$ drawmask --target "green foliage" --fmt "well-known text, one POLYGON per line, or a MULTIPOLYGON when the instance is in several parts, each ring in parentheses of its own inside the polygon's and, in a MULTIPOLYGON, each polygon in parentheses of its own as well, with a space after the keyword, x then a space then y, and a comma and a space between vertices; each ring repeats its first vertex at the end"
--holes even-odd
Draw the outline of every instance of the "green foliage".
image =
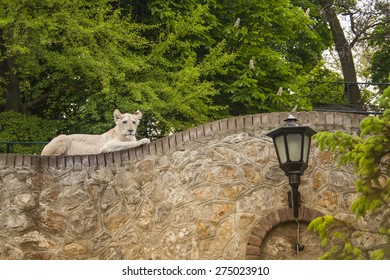
POLYGON ((390 95, 390 86, 384 93, 379 103, 385 110, 382 116, 367 117, 360 123, 361 133, 359 136, 353 136, 340 132, 324 132, 318 133, 315 137, 317 144, 321 150, 327 149, 334 152, 339 165, 347 166, 352 165, 359 179, 355 183, 357 192, 359 196, 352 204, 351 209, 358 217, 374 217, 381 220, 378 227, 372 234, 376 234, 385 238, 385 243, 381 249, 359 247, 354 245, 355 238, 359 237, 358 233, 363 231, 350 224, 343 224, 341 227, 339 221, 335 227, 335 220, 328 218, 321 218, 317 219, 310 224, 310 228, 318 232, 322 241, 332 238, 339 237, 339 244, 333 245, 329 252, 323 258, 372 258, 376 259, 381 258, 390 258, 390 227, 389 216, 390 194, 390 105, 389 101, 390 95))
POLYGON ((75 1, 49 0, 36 1, 14 0, 0 0, 0 109, 16 111, 58 121, 58 133, 102 133, 111 127, 113 110, 118 107, 123 113, 141 109, 144 114, 140 129, 141 137, 158 138, 212 120, 230 116, 273 111, 289 110, 295 107, 299 110, 309 110, 312 105, 322 100, 341 102, 338 86, 327 87, 324 83, 336 78, 321 65, 321 52, 331 44, 330 32, 311 1, 295 1, 284 0, 268 1, 242 0, 238 1, 194 0, 181 2, 165 0, 140 1, 86 0, 75 1), (312 12, 304 13, 309 6, 312 12))
MULTIPOLYGON (((42 142, 46 139, 54 137, 57 133, 58 128, 60 127, 59 123, 55 121, 45 120, 35 116, 29 116, 22 114, 9 111, 0 112, 0 141, 11 142, 9 141, 28 142, 42 142)), ((43 145, 14 145, 12 148, 12 153, 22 153, 29 154, 40 153, 43 145)), ((0 144, 0 153, 6 153, 6 144, 0 144)))
POLYGON ((352 225, 345 222, 336 220, 333 216, 325 216, 317 218, 310 223, 308 229, 314 231, 318 233, 322 241, 322 247, 327 248, 327 252, 319 259, 343 259, 347 260, 356 259, 366 259, 366 252, 355 246, 354 245, 355 231, 351 229, 352 225))
MULTIPOLYGON (((376 49, 372 57, 371 66, 372 81, 386 83, 390 81, 390 70, 388 66, 390 65, 390 28, 389 24, 377 24, 369 40, 370 45, 376 49)), ((390 19, 390 3, 385 1, 376 6, 379 15, 383 15, 384 20, 382 21, 388 23, 390 19)), ((383 90, 386 86, 378 86, 383 90)))
POLYGON ((139 20, 179 30, 182 17, 190 18, 201 11, 201 21, 192 21, 189 25, 201 31, 185 37, 193 46, 198 58, 202 58, 207 50, 219 42, 225 42, 227 52, 234 54, 234 60, 217 71, 204 73, 201 78, 212 82, 218 94, 214 95, 212 100, 215 105, 219 105, 225 108, 217 117, 283 110, 297 106, 301 110, 307 110, 311 108, 310 96, 301 90, 300 86, 305 84, 305 75, 311 71, 321 59, 321 53, 331 42, 330 37, 322 37, 327 31, 329 36, 329 31, 323 22, 317 20, 316 16, 306 15, 302 9, 286 0, 279 0, 271 2, 248 0, 218 2, 214 0, 185 2, 154 0, 143 6, 143 11, 149 10, 150 16, 139 20), (282 92, 278 94, 279 88, 283 88, 282 92))
POLYGON ((324 62, 320 61, 317 66, 312 69, 307 75, 302 78, 303 82, 298 85, 305 99, 309 100, 313 105, 330 104, 346 104, 347 102, 343 82, 341 77, 335 73, 326 68, 324 62))
MULTIPOLYGON (((217 92, 212 81, 204 79, 205 74, 218 73, 233 57, 224 51, 226 44, 222 41, 208 46, 200 58, 197 53, 198 42, 208 28, 203 15, 205 7, 198 7, 188 16, 178 16, 167 26, 147 25, 133 22, 130 13, 116 6, 114 1, 107 0, 95 1, 70 1, 46 0, 33 2, 0 0, 3 10, 0 14, 0 45, 4 51, 0 61, 4 63, 10 58, 14 61, 18 82, 14 87, 19 90, 28 112, 50 119, 58 119, 62 125, 59 133, 101 133, 111 127, 113 109, 118 108, 125 112, 140 110, 144 113, 143 127, 148 124, 148 128, 140 129, 151 138, 164 136, 173 131, 184 129, 212 119, 221 107, 212 104, 212 98, 217 92), (40 99, 44 101, 32 107, 28 107, 31 101, 40 99)), ((7 91, 8 78, 4 74, 0 81, 1 93, 7 91)))

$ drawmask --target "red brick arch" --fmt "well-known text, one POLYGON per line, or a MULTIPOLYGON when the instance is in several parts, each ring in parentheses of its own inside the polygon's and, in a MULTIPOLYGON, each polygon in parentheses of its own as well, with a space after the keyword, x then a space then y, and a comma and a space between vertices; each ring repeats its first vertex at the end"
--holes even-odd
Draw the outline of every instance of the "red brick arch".
MULTIPOLYGON (((274 210, 261 219, 254 227, 249 237, 247 242, 246 255, 246 259, 251 260, 255 260, 260 258, 261 246, 264 239, 271 230, 275 227, 281 224, 291 222, 295 222, 295 220, 292 213, 292 209, 287 207, 274 210)), ((316 218, 325 215, 319 211, 309 208, 305 207, 301 207, 299 213, 298 222, 304 222, 309 223, 316 218)))

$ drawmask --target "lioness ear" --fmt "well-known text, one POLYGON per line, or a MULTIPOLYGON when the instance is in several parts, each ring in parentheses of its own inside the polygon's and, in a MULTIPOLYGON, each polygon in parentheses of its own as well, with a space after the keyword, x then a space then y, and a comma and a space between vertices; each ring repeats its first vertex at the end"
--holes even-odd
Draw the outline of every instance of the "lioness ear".
POLYGON ((133 116, 139 120, 142 118, 142 114, 138 109, 137 111, 133 113, 133 116))
POLYGON ((119 120, 121 119, 122 115, 118 109, 115 109, 113 116, 114 116, 114 121, 115 123, 119 120))

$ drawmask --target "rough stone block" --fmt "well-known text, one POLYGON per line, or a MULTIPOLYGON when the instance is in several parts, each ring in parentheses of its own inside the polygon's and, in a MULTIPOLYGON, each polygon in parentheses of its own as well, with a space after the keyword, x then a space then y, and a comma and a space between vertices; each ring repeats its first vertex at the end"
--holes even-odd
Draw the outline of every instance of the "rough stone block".
POLYGON ((251 115, 246 115, 248 116, 244 116, 244 128, 250 129, 253 128, 254 124, 253 123, 253 116, 251 115))
POLYGON ((89 162, 89 166, 94 167, 94 166, 98 166, 98 162, 97 155, 88 155, 89 162))
POLYGON ((175 134, 175 140, 176 146, 180 146, 182 145, 184 141, 183 140, 183 132, 179 132, 175 134))
POLYGON ((295 112, 297 113, 293 113, 294 116, 295 114, 298 120, 299 124, 304 125, 308 125, 309 123, 309 116, 308 112, 295 112))
MULTIPOLYGON (((157 154, 157 150, 156 147, 155 142, 152 142, 148 144, 150 155, 154 155, 157 154)), ((129 159, 131 159, 130 157, 129 155, 129 159)))
POLYGON ((254 246, 247 246, 246 250, 246 254, 249 255, 260 256, 260 247, 254 246))
POLYGON ((343 114, 338 113, 334 114, 334 124, 337 126, 342 126, 343 124, 343 116, 344 114, 343 114))
POLYGON ((196 127, 196 129, 197 136, 200 140, 200 138, 204 138, 205 134, 204 132, 204 128, 203 126, 200 126, 196 127))
MULTIPOLYGON (((128 149, 129 155, 130 160, 137 160, 137 157, 135 149, 130 149, 129 151, 128 149)), ((162 145, 160 148, 160 152, 162 149, 162 145)), ((160 142, 159 142, 160 144, 162 143, 160 142)))
POLYGON ((18 155, 12 154, 7 154, 7 165, 11 166, 15 166, 16 160, 16 156, 18 155))
POLYGON ((143 156, 150 155, 150 150, 149 148, 150 144, 145 144, 147 145, 143 145, 141 146, 142 150, 142 154, 145 155, 143 156))
POLYGON ((307 124, 312 126, 316 125, 317 121, 318 113, 316 112, 308 112, 308 117, 307 124))
POLYGON ((138 159, 142 159, 143 157, 143 151, 142 147, 136 147, 138 148, 134 148, 137 160, 138 159))
POLYGON ((211 129, 213 133, 214 134, 219 132, 220 130, 220 123, 219 121, 215 121, 211 123, 211 129))
POLYGON ((6 154, 0 154, 0 166, 5 166, 7 161, 6 156, 6 154))
POLYGON ((128 150, 124 150, 120 151, 121 162, 128 162, 130 160, 128 150))
POLYGON ((278 209, 278 212, 280 223, 287 222, 288 220, 288 216, 286 212, 286 208, 280 208, 282 209, 278 209))
POLYGON ((187 142, 191 141, 190 132, 190 130, 187 130, 183 132, 183 142, 187 142))
POLYGON ((280 113, 276 112, 273 112, 269 114, 269 124, 273 126, 278 126, 283 124, 283 120, 280 119, 280 113))
POLYGON ((74 165, 74 160, 73 156, 65 156, 65 161, 66 167, 73 167, 74 165))
POLYGON ((24 155, 23 160, 23 166, 26 167, 31 167, 32 161, 32 156, 28 155, 24 155))
POLYGON ((252 231, 252 233, 258 236, 263 239, 266 235, 267 233, 267 229, 266 231, 263 227, 259 226, 255 226, 252 231))
POLYGON ((51 167, 56 168, 57 166, 57 157, 55 156, 50 156, 48 160, 49 162, 48 161, 49 167, 51 167))
POLYGON ((82 157, 81 155, 82 166, 87 167, 91 166, 89 164, 89 159, 88 155, 83 155, 82 157))
POLYGON ((360 116, 356 115, 352 115, 352 127, 356 127, 356 128, 360 127, 360 123, 362 119, 360 116))
POLYGON ((168 137, 165 137, 161 139, 162 150, 165 151, 169 151, 170 148, 169 139, 168 137))
POLYGON ((191 128, 189 131, 191 141, 196 141, 198 139, 197 134, 196 128, 191 128))
POLYGON ((327 112, 325 116, 325 121, 327 125, 333 125, 335 121, 334 114, 335 113, 327 112))
POLYGON ((352 124, 352 115, 350 114, 344 113, 346 114, 342 114, 342 119, 343 119, 342 121, 345 128, 349 130, 351 128, 352 124))
POLYGON ((115 162, 114 161, 113 153, 106 153, 104 154, 105 160, 107 165, 111 165, 115 162))
POLYGON ((326 116, 327 112, 318 112, 317 115, 317 124, 326 124, 326 116))
POLYGON ((255 246, 260 247, 260 246, 262 243, 262 239, 256 235, 251 235, 248 240, 248 244, 250 245, 254 245, 255 246))
POLYGON ((99 166, 103 166, 106 165, 106 160, 104 154, 98 154, 97 157, 97 162, 99 166))
POLYGON ((244 117, 240 116, 241 117, 236 117, 236 129, 241 130, 245 128, 245 126, 244 117))
POLYGON ((262 114, 255 114, 257 115, 253 115, 253 126, 254 128, 261 127, 262 123, 262 114))
POLYGON ((74 156, 73 157, 73 163, 74 167, 79 168, 83 167, 82 166, 82 159, 80 155, 76 155, 74 156))
POLYGON ((267 219, 272 226, 272 227, 278 224, 278 222, 275 216, 275 212, 273 210, 272 212, 266 215, 265 219, 267 219))
POLYGON ((41 157, 39 156, 32 156, 31 166, 34 167, 40 167, 40 161, 41 157))
POLYGON ((15 166, 19 167, 23 166, 23 155, 15 155, 15 160, 14 162, 15 166))
POLYGON ((286 212, 288 221, 293 221, 294 219, 293 213, 293 209, 292 208, 288 208, 286 212))
POLYGON ((66 166, 66 160, 65 156, 57 156, 57 167, 61 168, 65 168, 66 166))
POLYGON ((46 168, 49 167, 49 157, 47 156, 41 156, 40 161, 41 168, 42 167, 46 168))
POLYGON ((163 148, 162 139, 159 139, 154 142, 156 147, 156 151, 158 152, 162 152, 163 150, 163 148))
POLYGON ((270 113, 266 113, 259 115, 261 119, 261 125, 265 127, 269 127, 270 125, 270 113))
POLYGON ((222 119, 224 120, 219 121, 219 124, 220 132, 224 132, 228 131, 228 124, 227 119, 222 119))

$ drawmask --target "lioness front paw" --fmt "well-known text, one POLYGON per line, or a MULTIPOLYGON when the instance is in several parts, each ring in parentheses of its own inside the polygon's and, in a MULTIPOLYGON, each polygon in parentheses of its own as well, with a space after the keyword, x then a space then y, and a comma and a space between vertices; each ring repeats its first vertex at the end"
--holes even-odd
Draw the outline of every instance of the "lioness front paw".
POLYGON ((142 145, 150 143, 150 140, 146 138, 144 138, 138 141, 142 144, 140 145, 142 145))

